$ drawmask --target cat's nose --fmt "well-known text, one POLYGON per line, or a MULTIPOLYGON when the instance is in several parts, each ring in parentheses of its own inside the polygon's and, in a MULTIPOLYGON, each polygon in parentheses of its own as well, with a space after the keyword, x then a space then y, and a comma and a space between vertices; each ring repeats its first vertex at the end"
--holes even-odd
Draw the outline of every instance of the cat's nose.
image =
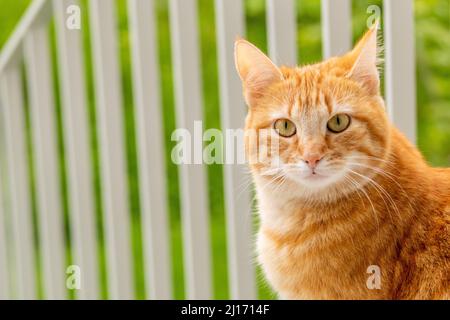
POLYGON ((320 161, 323 157, 322 155, 314 154, 310 154, 312 155, 307 155, 303 157, 303 161, 312 169, 315 169, 320 161))

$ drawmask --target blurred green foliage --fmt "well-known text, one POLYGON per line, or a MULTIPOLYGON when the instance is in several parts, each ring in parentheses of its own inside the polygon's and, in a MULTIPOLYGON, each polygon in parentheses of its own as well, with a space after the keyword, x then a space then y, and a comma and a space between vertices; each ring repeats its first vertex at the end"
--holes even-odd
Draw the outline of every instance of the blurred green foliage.
MULTIPOLYGON (((418 145, 428 161, 434 165, 450 166, 450 0, 415 0, 416 49, 418 125, 419 130, 418 145)), ((175 144, 170 140, 171 132, 176 129, 168 4, 168 0, 156 0, 156 11, 164 126, 168 185, 168 206, 170 214, 174 289, 175 298, 184 299, 184 283, 179 189, 177 168, 170 160, 170 151, 175 144)), ((135 143, 133 98, 131 88, 130 43, 128 31, 126 0, 116 0, 118 7, 118 20, 120 59, 122 73, 125 135, 127 155, 130 209, 132 221, 132 239, 134 262, 136 297, 145 298, 144 270, 140 227, 140 212, 138 188, 139 182, 135 143)), ((220 128, 220 121, 214 0, 198 0, 199 16, 198 20, 201 59, 205 128, 220 128)), ((213 263, 214 298, 229 298, 225 230, 222 166, 212 165, 207 168, 213 263)), ((106 260, 102 230, 101 184, 99 174, 99 156, 96 132, 95 95, 93 90, 92 67, 87 0, 81 0, 83 19, 82 24, 86 61, 92 153, 97 217, 99 233, 100 266, 103 297, 107 299, 106 260)), ((305 64, 321 61, 321 49, 320 0, 297 1, 297 39, 299 64, 305 64)), ((265 0, 245 0, 247 38, 262 49, 266 51, 265 0)), ((26 0, 0 0, 0 47, 5 43, 30 1, 26 0)), ((382 1, 353 0, 352 4, 353 16, 353 37, 356 42, 366 28, 367 6, 375 4, 382 8, 382 1)), ((262 273, 258 271, 258 289, 260 298, 274 298, 273 294, 263 280, 262 273)), ((65 177, 65 153, 62 139, 58 138, 61 157, 61 171, 65 177)), ((66 198, 66 179, 62 177, 63 195, 66 198)), ((63 128, 58 115, 58 132, 61 137, 63 128)), ((63 210, 68 215, 67 199, 63 210)), ((53 41, 53 55, 57 47, 53 41)), ((57 108, 59 113, 59 99, 57 99, 57 108)), ((60 89, 56 86, 57 96, 60 89)), ((71 259, 69 251, 67 260, 71 259)))

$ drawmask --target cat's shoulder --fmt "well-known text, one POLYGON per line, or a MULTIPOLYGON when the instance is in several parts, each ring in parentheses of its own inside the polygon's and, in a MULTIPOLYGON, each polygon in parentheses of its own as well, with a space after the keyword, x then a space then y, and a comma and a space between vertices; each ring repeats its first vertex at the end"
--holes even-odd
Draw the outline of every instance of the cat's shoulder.
POLYGON ((428 243, 428 248, 434 255, 439 260, 443 260, 450 272, 450 204, 447 204, 443 209, 438 211, 431 217, 430 222, 428 229, 426 233, 426 240, 428 243))

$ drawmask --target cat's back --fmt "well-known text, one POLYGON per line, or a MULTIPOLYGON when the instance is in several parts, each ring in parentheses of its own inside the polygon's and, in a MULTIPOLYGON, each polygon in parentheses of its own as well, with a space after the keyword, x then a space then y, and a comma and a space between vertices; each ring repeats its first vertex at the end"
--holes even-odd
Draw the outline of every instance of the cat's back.
POLYGON ((436 211, 431 215, 429 215, 427 223, 415 228, 411 231, 412 234, 411 241, 405 241, 397 262, 396 275, 396 282, 398 286, 393 295, 393 299, 450 299, 450 208, 436 211))
POLYGON ((437 203, 437 209, 436 207, 437 214, 435 215, 441 219, 443 224, 450 222, 450 168, 432 168, 432 177, 430 181, 429 196, 431 196, 431 201, 437 203))
POLYGON ((420 217, 415 225, 411 227, 405 240, 402 245, 403 249, 399 256, 397 274, 400 286, 393 297, 400 299, 450 299, 450 168, 432 168, 430 172, 430 187, 421 205, 418 209, 420 217))

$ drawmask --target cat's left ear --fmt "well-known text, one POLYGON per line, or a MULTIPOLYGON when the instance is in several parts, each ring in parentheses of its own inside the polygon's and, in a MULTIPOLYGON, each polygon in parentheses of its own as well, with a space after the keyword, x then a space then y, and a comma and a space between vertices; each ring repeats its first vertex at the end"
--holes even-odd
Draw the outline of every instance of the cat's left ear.
POLYGON ((378 67, 379 61, 378 57, 379 49, 377 43, 377 34, 379 23, 379 19, 368 31, 362 38, 350 53, 353 59, 353 64, 351 70, 346 76, 360 83, 372 94, 379 94, 379 89, 380 83, 378 67))
POLYGON ((252 106, 257 103, 258 98, 262 96, 264 91, 270 86, 284 79, 283 76, 279 68, 259 49, 248 41, 239 38, 235 43, 235 60, 236 68, 243 84, 245 98, 248 105, 252 106))

